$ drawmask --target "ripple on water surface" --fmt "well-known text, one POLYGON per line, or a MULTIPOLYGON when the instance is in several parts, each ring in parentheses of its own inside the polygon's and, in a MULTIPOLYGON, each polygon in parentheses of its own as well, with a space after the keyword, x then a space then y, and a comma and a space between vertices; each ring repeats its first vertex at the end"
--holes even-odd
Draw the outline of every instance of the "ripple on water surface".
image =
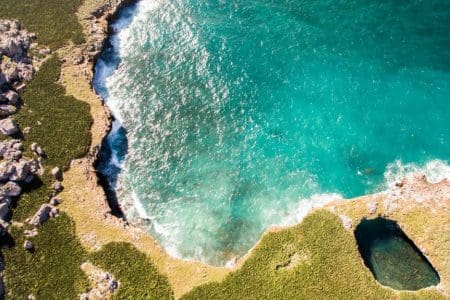
POLYGON ((450 156, 448 118, 450 114, 450 3, 446 0, 416 1, 292 1, 209 1, 146 0, 124 10, 115 24, 117 31, 111 38, 112 47, 105 50, 96 67, 95 89, 103 95, 118 121, 108 138, 100 170, 107 175, 128 218, 135 221, 143 217, 148 230, 174 255, 220 264, 247 251, 259 238, 261 233, 272 224, 291 224, 297 221, 313 206, 340 196, 350 197, 382 189, 387 177, 396 177, 391 172, 431 166, 434 175, 449 170, 447 163, 450 156))

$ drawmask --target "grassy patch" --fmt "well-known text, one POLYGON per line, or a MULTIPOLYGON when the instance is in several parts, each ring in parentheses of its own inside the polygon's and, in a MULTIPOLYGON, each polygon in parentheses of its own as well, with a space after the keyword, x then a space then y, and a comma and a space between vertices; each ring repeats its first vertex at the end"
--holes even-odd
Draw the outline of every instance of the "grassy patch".
POLYGON ((250 257, 239 270, 230 274, 222 283, 213 283, 198 287, 184 297, 184 299, 388 299, 393 296, 393 292, 378 285, 370 273, 364 266, 361 260, 352 235, 344 230, 338 217, 326 211, 318 211, 305 219, 300 225, 275 233, 265 235, 250 257))
POLYGON ((56 56, 49 59, 43 64, 33 80, 27 86, 21 96, 25 104, 20 111, 15 117, 22 129, 28 126, 32 128, 30 134, 25 136, 24 144, 28 150, 31 143, 36 142, 42 146, 47 156, 46 164, 53 166, 67 166, 71 159, 84 155, 89 147, 90 137, 89 131, 92 120, 91 119, 89 105, 70 96, 65 96, 65 91, 64 87, 57 83, 60 73, 61 64, 56 56))
POLYGON ((51 180, 50 176, 46 175, 39 178, 35 178, 32 183, 24 187, 23 192, 19 200, 15 203, 13 219, 14 221, 23 222, 27 218, 33 215, 41 205, 47 201, 52 192, 51 185, 51 180))
POLYGON ((324 210, 320 210, 306 217, 302 223, 282 231, 265 235, 250 257, 240 269, 230 274, 222 282, 206 284, 195 289, 182 298, 185 299, 332 299, 444 299, 443 295, 435 290, 422 290, 418 292, 401 292, 397 295, 393 290, 380 286, 375 280, 370 272, 364 265, 359 254, 352 233, 344 230, 340 220, 336 215, 324 210))
POLYGON ((79 24, 75 14, 78 8, 81 4, 83 0, 1 0, 0 18, 13 19, 19 19, 27 31, 36 33, 40 44, 49 46, 54 50, 64 45, 68 40, 72 40, 76 44, 84 43, 84 38, 81 25, 79 24))
POLYGON ((94 253, 90 255, 90 261, 97 266, 112 273, 120 282, 118 293, 114 295, 113 299, 173 299, 173 293, 166 277, 159 274, 155 266, 144 254, 140 252, 133 246, 128 243, 111 243, 103 247, 101 251, 94 253))
POLYGON ((33 294, 39 299, 76 299, 78 294, 86 289, 89 283, 87 278, 79 266, 83 261, 86 254, 74 234, 74 226, 68 215, 62 214, 62 215, 45 223, 42 227, 39 227, 39 234, 35 237, 30 239, 35 246, 35 253, 29 253, 21 247, 24 239, 20 228, 13 228, 11 234, 14 239, 16 246, 11 249, 3 250, 4 259, 7 267, 4 272, 4 278, 7 290, 6 294, 8 299, 25 299, 29 294, 33 294))

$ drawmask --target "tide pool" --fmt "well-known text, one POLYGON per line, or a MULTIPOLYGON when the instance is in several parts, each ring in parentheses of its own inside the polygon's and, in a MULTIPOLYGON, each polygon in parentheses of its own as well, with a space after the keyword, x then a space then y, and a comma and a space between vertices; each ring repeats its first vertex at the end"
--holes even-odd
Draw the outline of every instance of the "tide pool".
POLYGON ((123 10, 114 25, 115 32, 110 38, 111 46, 104 51, 96 66, 95 88, 105 99, 116 120, 103 148, 99 171, 106 176, 128 220, 142 224, 172 255, 220 265, 248 251, 270 225, 288 225, 299 221, 311 208, 340 197, 347 198, 383 190, 398 177, 421 169, 433 182, 449 177, 450 97, 450 3, 446 0, 414 1, 321 1, 299 0, 273 1, 210 1, 144 0, 123 10))

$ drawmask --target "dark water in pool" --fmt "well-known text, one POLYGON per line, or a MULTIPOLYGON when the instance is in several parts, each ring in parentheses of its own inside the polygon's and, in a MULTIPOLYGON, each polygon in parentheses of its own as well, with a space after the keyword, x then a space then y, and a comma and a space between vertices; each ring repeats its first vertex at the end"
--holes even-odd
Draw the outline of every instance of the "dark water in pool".
POLYGON ((359 249, 366 265, 372 272, 377 280, 382 284, 398 290, 417 290, 425 287, 437 285, 439 282, 439 276, 430 263, 426 258, 414 244, 403 232, 395 222, 382 218, 378 218, 373 220, 363 220, 357 227, 355 233, 359 249))

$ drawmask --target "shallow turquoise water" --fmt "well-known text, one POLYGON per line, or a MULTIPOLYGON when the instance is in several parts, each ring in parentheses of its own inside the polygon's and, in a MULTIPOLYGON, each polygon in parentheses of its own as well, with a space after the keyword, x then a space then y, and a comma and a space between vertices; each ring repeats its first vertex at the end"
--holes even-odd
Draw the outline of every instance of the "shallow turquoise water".
POLYGON ((446 0, 433 1, 312 1, 308 0, 270 1, 202 1, 150 0, 126 9, 115 25, 118 32, 111 37, 112 48, 106 49, 97 65, 95 87, 104 97, 118 120, 107 142, 99 169, 107 175, 128 218, 136 223, 139 219, 169 252, 175 255, 219 264, 244 253, 255 243, 266 228, 274 224, 291 224, 299 220, 310 207, 338 196, 351 197, 383 189, 397 175, 420 168, 436 179, 448 176, 450 154, 448 118, 450 114, 450 2, 446 0))

